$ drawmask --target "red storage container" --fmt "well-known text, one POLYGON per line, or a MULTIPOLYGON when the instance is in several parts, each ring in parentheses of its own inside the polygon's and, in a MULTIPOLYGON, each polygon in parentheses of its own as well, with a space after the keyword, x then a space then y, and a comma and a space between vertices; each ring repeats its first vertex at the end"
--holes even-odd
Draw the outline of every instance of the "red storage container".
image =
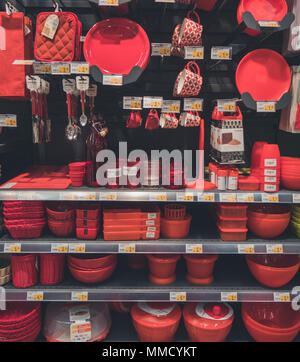
POLYGON ((99 204, 96 204, 87 206, 86 207, 81 209, 81 208, 76 209, 76 217, 82 219, 94 220, 98 220, 100 217, 100 212, 101 208, 100 208, 99 204))
POLYGON ((247 233, 248 229, 247 228, 243 229, 229 229, 221 228, 217 223, 217 226, 219 230, 220 237, 222 241, 246 241, 247 237, 247 233))
POLYGON ((190 342, 224 342, 231 329, 234 318, 234 313, 232 307, 226 303, 187 303, 184 307, 183 314, 185 326, 190 338, 190 342))
POLYGON ((222 228, 227 229, 245 229, 247 226, 247 222, 248 218, 247 217, 243 218, 229 218, 221 216, 218 212, 217 214, 218 221, 218 225, 222 228))
POLYGON ((247 205, 237 204, 233 204, 229 203, 227 204, 219 204, 218 207, 218 211, 220 216, 230 218, 235 218, 233 217, 242 218, 247 217, 247 210, 248 206, 247 205))
POLYGON ((40 254, 40 280, 41 284, 46 285, 54 285, 59 283, 63 280, 64 274, 65 259, 65 255, 63 254, 40 254))
POLYGON ((79 228, 98 228, 100 225, 100 219, 96 220, 90 220, 86 218, 76 218, 76 227, 79 228))
POLYGON ((199 255, 185 255, 184 257, 186 261, 187 265, 187 270, 188 272, 186 276, 187 280, 192 283, 195 284, 203 285, 212 283, 214 279, 213 274, 214 265, 219 256, 215 255, 209 255, 201 254, 199 255))
POLYGON ((131 314, 134 326, 141 342, 171 342, 178 328, 181 317, 181 310, 177 303, 155 303, 140 303, 134 304, 131 310, 131 314))
POLYGON ((76 235, 78 239, 80 239, 95 240, 97 237, 97 233, 98 235, 99 228, 76 228, 76 235))
POLYGON ((180 255, 174 254, 175 255, 159 254, 147 254, 149 269, 150 270, 149 279, 152 283, 159 284, 163 285, 173 283, 176 279, 176 275, 175 273, 176 269, 176 265, 179 259, 180 259, 180 255))
POLYGON ((13 285, 17 288, 27 288, 33 286, 37 283, 38 279, 37 256, 34 254, 29 254, 25 255, 21 254, 12 254, 11 257, 12 273, 12 277, 13 285))

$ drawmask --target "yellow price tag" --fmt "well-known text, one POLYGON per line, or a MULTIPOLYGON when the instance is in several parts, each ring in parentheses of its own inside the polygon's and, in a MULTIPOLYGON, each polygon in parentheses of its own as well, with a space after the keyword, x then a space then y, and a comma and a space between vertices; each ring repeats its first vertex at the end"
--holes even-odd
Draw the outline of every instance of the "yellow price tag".
POLYGON ((118 0, 107 0, 107 5, 118 5, 119 4, 118 0))
POLYGON ((125 250, 124 248, 125 253, 135 253, 135 246, 133 245, 129 246, 131 245, 127 246, 125 246, 125 250))
POLYGON ((20 253, 21 251, 21 245, 11 245, 10 248, 10 252, 13 253, 20 253))
POLYGON ((48 65, 43 64, 45 65, 41 65, 41 72, 44 73, 51 73, 51 65, 49 64, 50 65, 46 64, 48 65))
POLYGON ((89 72, 89 67, 87 66, 78 66, 78 73, 88 74, 89 72))
POLYGON ((194 103, 196 104, 192 104, 191 107, 192 110, 202 111, 202 104, 200 103, 194 103))
POLYGON ((218 54, 218 58, 221 59, 228 59, 230 58, 230 54, 229 51, 219 51, 218 54))
POLYGON ((285 302, 290 302, 290 296, 288 295, 281 295, 280 297, 280 301, 285 302))
POLYGON ((194 59, 202 59, 204 56, 203 51, 194 51, 192 55, 194 59))
POLYGON ((278 253, 282 254, 283 252, 283 247, 281 246, 274 246, 273 249, 273 253, 278 253))
POLYGON ((186 301, 186 294, 177 294, 176 297, 176 301, 181 301, 182 302, 186 301))
POLYGON ((199 246, 196 246, 192 248, 192 252, 198 254, 202 254, 203 252, 203 247, 199 246))
POLYGON ((160 48, 160 55, 163 56, 170 56, 170 48, 160 48))
POLYGON ((70 71, 69 66, 67 65, 60 65, 58 69, 59 73, 64 74, 69 73, 70 71))
POLYGON ((113 85, 122 85, 122 79, 119 77, 111 77, 110 80, 110 84, 113 85))
POLYGON ((78 301, 88 301, 88 295, 87 293, 83 293, 81 294, 77 294, 77 297, 78 301))
POLYGON ((204 195, 204 201, 209 202, 214 202, 215 199, 214 195, 204 195))
POLYGON ((264 111, 267 112, 275 112, 275 104, 265 104, 264 107, 264 111))
POLYGON ((179 112, 180 110, 180 105, 170 105, 169 107, 169 111, 172 112, 179 112))
POLYGON ((106 196, 106 200, 111 201, 115 201, 117 199, 117 195, 115 194, 107 194, 106 196))
POLYGON ((255 248, 253 247, 246 247, 245 249, 245 253, 250 254, 256 253, 255 252, 255 248))
POLYGON ((130 108, 134 109, 138 109, 142 108, 142 106, 141 101, 132 101, 130 104, 130 108))
POLYGON ((186 201, 194 201, 194 196, 192 195, 184 195, 183 200, 186 201))
POLYGON ((153 108, 161 108, 161 102, 159 101, 151 101, 150 105, 152 109, 153 108))
POLYGON ((254 196, 246 196, 245 198, 245 202, 254 202, 254 196))
POLYGON ((230 202, 236 202, 236 197, 231 195, 227 195, 226 198, 227 201, 230 202))
POLYGON ((76 246, 74 252, 77 253, 85 253, 85 245, 80 245, 82 246, 76 246))
POLYGON ((86 200, 93 200, 91 201, 96 200, 96 195, 95 194, 91 194, 86 196, 86 200))
POLYGON ((279 201, 279 196, 277 195, 271 196, 273 195, 269 196, 269 202, 271 202, 278 203, 279 201))
POLYGON ((68 246, 62 245, 63 246, 58 246, 57 249, 58 252, 61 253, 67 253, 68 251, 68 246))
POLYGON ((225 103, 224 108, 225 111, 234 112, 236 111, 236 106, 233 104, 226 104, 225 103))
POLYGON ((41 293, 37 293, 33 295, 33 300, 36 301, 43 301, 43 294, 41 293))
POLYGON ((237 301, 237 295, 235 294, 229 294, 227 300, 230 301, 237 301))
POLYGON ((6 123, 7 126, 16 126, 17 124, 17 123, 16 119, 6 119, 5 123, 6 123))
POLYGON ((167 201, 167 195, 165 194, 161 194, 163 195, 157 195, 156 198, 157 201, 167 201))

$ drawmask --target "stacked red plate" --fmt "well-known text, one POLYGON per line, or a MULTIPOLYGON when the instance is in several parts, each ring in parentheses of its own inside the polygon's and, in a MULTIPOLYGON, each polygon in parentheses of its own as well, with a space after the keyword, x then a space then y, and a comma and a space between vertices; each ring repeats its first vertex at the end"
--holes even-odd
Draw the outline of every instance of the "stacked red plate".
POLYGON ((40 303, 32 302, 8 302, 6 305, 6 310, 0 312, 0 342, 34 342, 36 339, 41 329, 41 308, 40 303))
POLYGON ((46 222, 43 203, 38 201, 4 201, 3 216, 4 214, 4 223, 10 234, 14 239, 23 238, 37 238, 41 236, 44 227, 46 222))
POLYGON ((71 273, 74 278, 84 283, 92 284, 101 282, 107 279, 111 276, 115 269, 117 264, 117 256, 114 254, 80 254, 76 255, 68 255, 68 266, 71 273))
POLYGON ((70 163, 69 166, 69 174, 72 182, 72 186, 75 187, 79 187, 83 185, 86 177, 86 171, 87 163, 85 162, 76 162, 74 163, 70 163))
POLYGON ((281 157, 280 161, 281 165, 281 183, 286 189, 293 190, 300 190, 300 158, 292 157, 281 157))
POLYGON ((82 239, 92 240, 96 239, 100 229, 100 214, 101 208, 98 203, 92 203, 90 204, 86 204, 80 207, 82 208, 76 210, 76 232, 77 238, 82 239))
POLYGON ((65 237, 69 236, 73 234, 75 229, 75 224, 74 220, 75 212, 72 203, 54 202, 56 203, 49 203, 46 208, 48 217, 48 225, 51 232, 56 236, 61 237, 65 237))

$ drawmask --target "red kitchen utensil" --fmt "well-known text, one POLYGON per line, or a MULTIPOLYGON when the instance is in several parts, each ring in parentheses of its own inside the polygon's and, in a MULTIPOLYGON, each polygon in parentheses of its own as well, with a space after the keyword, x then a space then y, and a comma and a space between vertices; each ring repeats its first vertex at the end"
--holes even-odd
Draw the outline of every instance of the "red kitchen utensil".
POLYGON ((186 215, 186 217, 182 219, 176 220, 178 219, 167 219, 162 217, 161 220, 161 232, 163 237, 173 239, 181 239, 187 237, 189 233, 192 216, 190 215, 186 215))
POLYGON ((231 329, 234 318, 234 313, 232 307, 226 303, 187 303, 184 307, 183 314, 185 327, 192 342, 224 342, 231 329))
POLYGON ((65 256, 64 254, 40 254, 40 280, 41 284, 46 285, 54 285, 60 283, 63 279, 64 274, 65 256))
POLYGON ((141 342, 171 342, 178 328, 181 317, 181 310, 177 303, 156 303, 152 302, 144 303, 139 302, 133 305, 131 311, 131 315, 133 322, 133 324, 137 332, 141 342))
POLYGON ((219 256, 215 255, 204 255, 206 254, 198 255, 188 255, 188 254, 184 256, 185 260, 186 260, 188 273, 187 273, 186 277, 188 281, 194 284, 208 284, 212 283, 214 279, 213 274, 214 265, 219 256))
POLYGON ((163 254, 155 255, 149 254, 147 255, 149 266, 150 271, 149 280, 156 284, 168 284, 172 283, 176 280, 176 276, 175 272, 177 263, 180 258, 180 255, 167 255, 163 254))
POLYGON ((138 24, 126 18, 110 18, 96 23, 90 30, 85 38, 84 47, 84 55, 86 60, 91 66, 96 65, 103 74, 115 74, 126 75, 130 73, 134 66, 139 66, 143 71, 147 67, 150 57, 150 43, 147 35, 143 28, 138 24))
POLYGON ((248 92, 255 101, 279 101, 283 95, 289 91, 291 84, 291 73, 289 65, 279 53, 269 49, 258 49, 249 53, 242 59, 237 68, 236 73, 236 84, 240 94, 248 92))
POLYGON ((13 284, 16 288, 27 288, 33 286, 37 283, 38 279, 37 260, 37 256, 34 254, 21 255, 15 254, 17 255, 11 255, 12 274, 12 278, 13 284))

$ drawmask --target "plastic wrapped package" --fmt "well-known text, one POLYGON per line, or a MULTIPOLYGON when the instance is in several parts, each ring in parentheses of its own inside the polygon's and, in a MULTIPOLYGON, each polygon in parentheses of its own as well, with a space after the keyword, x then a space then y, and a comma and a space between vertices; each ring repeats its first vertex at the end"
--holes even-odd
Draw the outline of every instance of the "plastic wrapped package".
POLYGON ((283 55, 292 56, 300 53, 300 2, 297 0, 286 0, 288 7, 288 11, 293 13, 295 15, 295 19, 293 23, 291 24, 290 28, 285 31, 284 36, 283 51, 283 55))
POLYGON ((91 342, 104 340, 109 332, 111 325, 111 321, 109 309, 107 303, 71 303, 67 304, 63 303, 55 303, 47 305, 44 326, 44 334, 48 342, 91 342))

